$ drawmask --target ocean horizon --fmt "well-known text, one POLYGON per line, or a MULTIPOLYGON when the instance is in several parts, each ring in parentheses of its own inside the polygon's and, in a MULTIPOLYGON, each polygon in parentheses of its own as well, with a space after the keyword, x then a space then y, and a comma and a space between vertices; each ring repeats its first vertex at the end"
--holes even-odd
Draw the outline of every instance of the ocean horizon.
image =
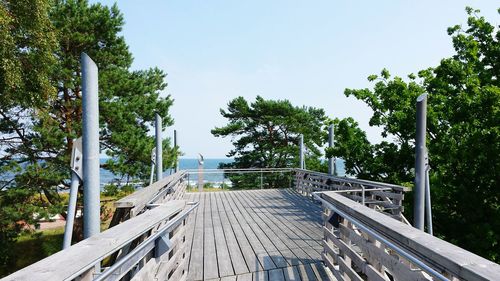
MULTIPOLYGON (((121 178, 109 171, 101 168, 100 171, 100 180, 101 186, 111 183, 122 184, 125 179, 121 178)), ((220 163, 224 163, 225 164, 234 162, 234 158, 204 158, 203 169, 218 169, 220 163)), ((194 158, 179 158, 179 170, 198 170, 198 159, 194 158)), ((203 175, 204 182, 220 183, 224 181, 224 177, 223 173, 212 173, 203 175)), ((339 176, 345 176, 345 170, 344 161, 341 159, 337 159, 336 164, 337 168, 337 172, 339 176)), ((174 170, 169 168, 163 172, 163 176, 165 177, 174 173, 174 170)), ((197 174, 195 173, 191 176, 190 181, 197 181, 197 174)), ((105 162, 109 157, 100 158, 101 163, 105 162)))

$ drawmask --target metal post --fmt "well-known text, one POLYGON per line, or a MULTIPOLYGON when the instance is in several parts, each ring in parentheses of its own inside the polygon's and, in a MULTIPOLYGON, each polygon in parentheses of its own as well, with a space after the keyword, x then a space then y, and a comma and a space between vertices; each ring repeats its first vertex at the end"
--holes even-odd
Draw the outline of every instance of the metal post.
POLYGON ((263 172, 261 168, 260 171, 260 188, 263 189, 263 172))
POLYGON ((83 175, 82 162, 82 137, 77 139, 73 140, 73 144, 71 158, 71 180, 70 193, 68 205, 68 209, 66 219, 63 243, 63 250, 71 246, 72 235, 76 208, 78 189, 81 179, 83 175))
POLYGON ((64 234, 63 245, 63 250, 71 246, 72 235, 74 222, 75 212, 76 214, 76 208, 78 188, 80 183, 80 179, 76 173, 72 171, 71 174, 72 176, 71 181, 70 194, 68 206, 68 210, 66 218, 66 222, 64 234))
POLYGON ((179 155, 178 151, 177 136, 177 132, 178 131, 174 130, 174 148, 176 149, 176 153, 175 158, 176 156, 175 169, 176 174, 179 170, 179 155))
POLYGON ((427 232, 431 235, 433 235, 433 231, 432 212, 431 197, 430 192, 430 188, 429 173, 430 169, 429 162, 428 152, 426 152, 426 159, 425 157, 426 165, 425 172, 426 176, 425 187, 426 185, 425 194, 426 203, 425 201, 426 209, 426 214, 427 232))
POLYGON ((361 185, 362 191, 362 205, 365 206, 365 186, 363 185, 361 185))
POLYGON ((199 192, 202 192, 203 190, 203 170, 204 158, 200 153, 199 155, 200 157, 198 161, 198 186, 199 192))
MULTIPOLYGON (((335 158, 331 157, 328 160, 328 171, 329 175, 334 175, 336 174, 335 163, 335 158)), ((329 126, 329 147, 332 148, 334 147, 334 126, 333 124, 329 126)))
POLYGON ((423 94, 417 98, 416 123, 416 135, 415 146, 416 152, 415 175, 414 200, 414 227, 424 231, 425 199, 425 173, 426 133, 426 128, 427 94, 423 94))
POLYGON ((304 143, 303 136, 302 133, 299 137, 299 165, 300 169, 304 169, 304 143))
POLYGON ((81 53, 82 80, 82 94, 83 126, 83 175, 84 197, 84 229, 83 234, 85 239, 90 237, 100 232, 100 174, 99 151, 99 121, 98 78, 98 69, 96 65, 87 54, 81 53))
POLYGON ((161 136, 162 128, 162 120, 159 114, 157 112, 155 115, 155 132, 156 154, 156 162, 155 160, 156 168, 156 181, 160 181, 162 178, 163 167, 162 166, 162 140, 161 136))
POLYGON ((155 153, 156 148, 153 148, 151 152, 151 167, 150 178, 149 185, 152 185, 154 181, 154 177, 156 157, 156 151, 155 153))

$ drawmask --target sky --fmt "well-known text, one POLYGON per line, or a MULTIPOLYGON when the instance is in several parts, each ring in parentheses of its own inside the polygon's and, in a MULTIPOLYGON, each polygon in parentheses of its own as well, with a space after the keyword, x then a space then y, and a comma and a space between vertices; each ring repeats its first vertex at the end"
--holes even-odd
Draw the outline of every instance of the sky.
MULTIPOLYGON (((370 142, 381 142, 380 129, 368 126, 368 122, 372 112, 364 103, 343 94, 346 88, 365 88, 373 86, 366 78, 387 68, 392 75, 403 77, 438 64, 440 60, 453 54, 451 39, 447 34, 447 28, 456 24, 466 25, 465 6, 481 9, 482 15, 498 27, 500 17, 496 11, 500 6, 497 1, 427 0, 414 1, 404 0, 354 1, 278 1, 217 1, 124 0, 116 2, 126 20, 122 33, 135 59, 132 68, 139 69, 158 67, 166 72, 168 87, 161 95, 170 95, 175 100, 170 112, 176 123, 165 130, 164 137, 172 137, 174 128, 178 134, 178 141, 185 158, 196 158, 199 152, 207 158, 223 158, 232 147, 230 138, 214 138, 209 131, 216 126, 223 126, 226 122, 219 112, 233 98, 242 96, 251 101, 258 95, 268 99, 287 99, 297 106, 303 105, 322 108, 330 118, 353 117, 367 133, 370 142)), ((110 6, 116 1, 97 1, 110 6)))

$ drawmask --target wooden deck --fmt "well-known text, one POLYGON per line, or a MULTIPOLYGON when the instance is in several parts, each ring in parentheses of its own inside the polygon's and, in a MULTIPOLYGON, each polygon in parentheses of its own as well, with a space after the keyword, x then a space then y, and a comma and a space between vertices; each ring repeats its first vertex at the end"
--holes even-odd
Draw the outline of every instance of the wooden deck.
POLYGON ((185 199, 192 201, 200 201, 200 205, 190 218, 191 222, 186 238, 191 240, 188 280, 212 280, 231 281, 256 280, 260 281, 273 280, 329 280, 321 261, 322 243, 323 237, 321 211, 320 206, 290 189, 271 189, 265 190, 232 191, 199 193, 186 193, 185 199))

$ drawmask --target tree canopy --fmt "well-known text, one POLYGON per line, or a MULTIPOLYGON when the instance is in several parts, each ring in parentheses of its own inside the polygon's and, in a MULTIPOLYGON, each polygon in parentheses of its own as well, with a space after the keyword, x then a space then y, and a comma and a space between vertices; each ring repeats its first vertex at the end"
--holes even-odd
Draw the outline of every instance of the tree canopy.
POLYGON ((221 109, 221 115, 229 120, 227 126, 213 128, 212 134, 217 137, 223 137, 232 136, 234 148, 226 156, 235 157, 235 161, 229 165, 240 168, 244 167, 275 168, 298 166, 298 143, 300 134, 304 134, 304 143, 308 148, 311 154, 319 156, 320 152, 319 148, 324 142, 321 132, 323 123, 326 118, 323 110, 310 107, 300 107, 294 106, 287 100, 266 100, 257 95, 256 101, 250 104, 242 97, 235 98, 229 102, 227 110, 221 109))
POLYGON ((498 80, 500 69, 500 31, 479 15, 479 11, 467 8, 468 18, 467 27, 455 26, 448 29, 456 54, 452 57, 443 59, 438 66, 420 71, 417 76, 411 74, 406 81, 399 77, 392 78, 387 70, 383 70, 380 75, 371 75, 367 80, 375 82, 373 89, 346 89, 345 94, 363 101, 374 111, 369 125, 381 127, 383 137, 394 139, 376 144, 369 143, 365 134, 352 119, 336 120, 336 147, 326 154, 345 158, 347 173, 363 178, 402 184, 411 184, 414 178, 415 149, 414 144, 415 134, 416 98, 423 93, 428 92, 428 128, 427 143, 431 167, 430 178, 433 201, 434 230, 437 235, 466 249, 496 261, 500 261, 500 191, 499 186, 500 170, 500 84, 498 80))
POLYGON ((306 157, 306 164, 314 165, 321 154, 320 149, 324 141, 324 135, 321 129, 326 118, 323 110, 310 107, 300 107, 294 106, 287 100, 267 100, 257 95, 254 102, 250 103, 242 97, 235 98, 228 103, 227 109, 221 109, 221 115, 228 120, 228 124, 222 127, 217 127, 212 130, 212 134, 217 137, 231 137, 234 148, 226 156, 235 158, 235 162, 223 166, 227 168, 282 168, 299 166, 298 151, 299 134, 304 134, 304 143, 308 150, 308 157, 306 157))
MULTIPOLYGON (((63 212, 62 200, 58 191, 68 187, 70 175, 70 154, 74 139, 81 136, 82 123, 80 53, 85 52, 95 61, 99 69, 100 138, 102 150, 111 158, 102 166, 115 174, 127 178, 147 178, 149 173, 150 155, 155 140, 148 133, 154 124, 154 116, 157 111, 163 119, 163 127, 174 123, 168 112, 173 102, 170 96, 162 97, 159 93, 166 88, 165 73, 157 68, 134 71, 130 69, 133 59, 121 31, 124 24, 123 16, 116 5, 109 7, 98 4, 89 4, 87 0, 30 0, 26 1, 0 1, 0 93, 2 102, 0 106, 0 173, 4 180, 0 189, 1 217, 0 236, 2 241, 11 241, 25 225, 33 222, 35 212, 41 216, 55 212, 63 212)), ((175 153, 166 139, 163 145, 167 157, 163 167, 171 166, 175 153)), ((0 245, 0 252, 7 248, 0 245)))

